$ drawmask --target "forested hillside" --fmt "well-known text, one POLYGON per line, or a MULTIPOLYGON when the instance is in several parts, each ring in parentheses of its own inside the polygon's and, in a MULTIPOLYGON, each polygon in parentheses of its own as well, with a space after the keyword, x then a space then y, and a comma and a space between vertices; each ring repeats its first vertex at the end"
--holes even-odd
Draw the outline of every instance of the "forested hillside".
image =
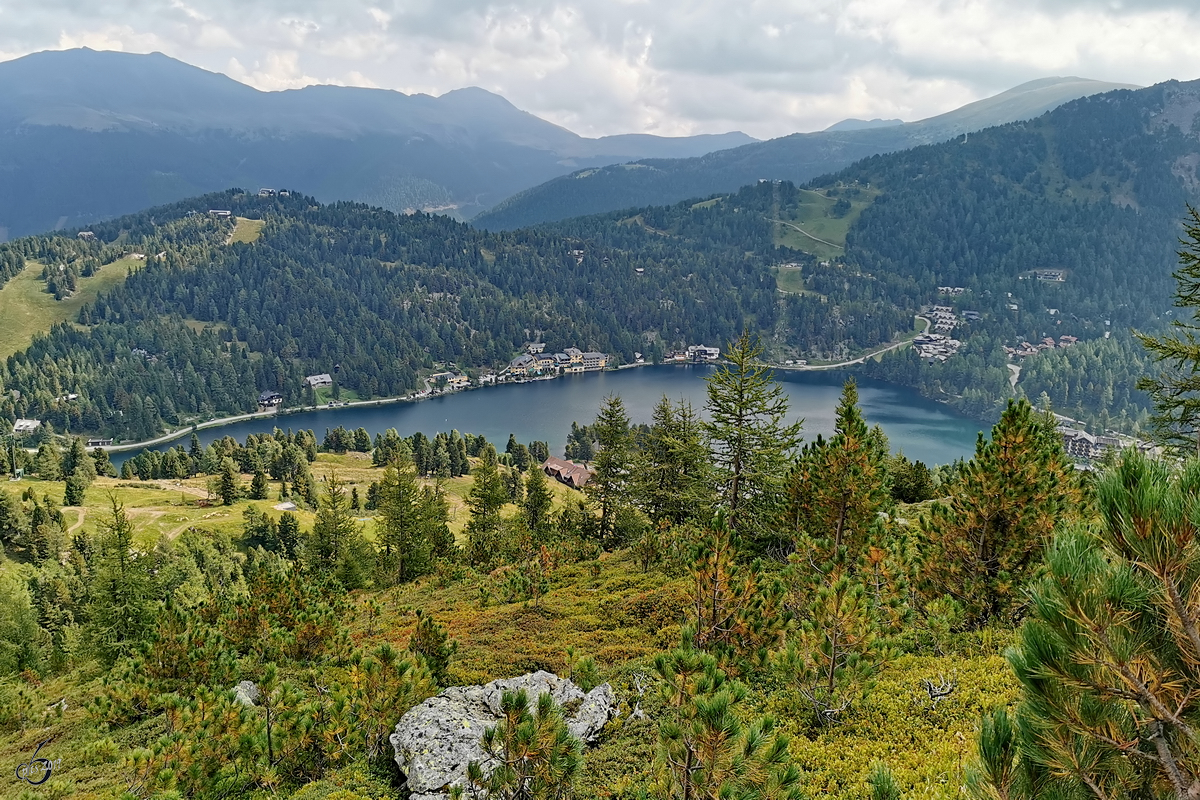
POLYGON ((62 324, 0 368, 0 418, 31 417, 50 422, 56 429, 142 438, 187 419, 254 410, 259 391, 277 390, 299 403, 304 375, 336 371, 340 386, 364 398, 396 395, 420 388, 419 374, 441 361, 467 369, 503 366, 528 341, 542 340, 553 351, 572 346, 611 353, 623 360, 696 341, 729 342, 749 319, 771 326, 778 310, 767 245, 748 249, 740 239, 710 239, 661 248, 625 249, 608 245, 583 245, 562 235, 533 232, 494 235, 473 230, 443 216, 401 215, 351 204, 324 206, 302 196, 264 198, 227 191, 91 227, 94 241, 58 236, 23 239, 0 247, 0 261, 10 273, 26 261, 41 262, 48 292, 69 292, 75 276, 132 252, 143 257, 123 284, 82 309, 77 324, 62 324), (238 217, 263 220, 261 235, 252 242, 234 242, 238 217), (210 217, 210 208, 231 209, 233 218, 210 217))

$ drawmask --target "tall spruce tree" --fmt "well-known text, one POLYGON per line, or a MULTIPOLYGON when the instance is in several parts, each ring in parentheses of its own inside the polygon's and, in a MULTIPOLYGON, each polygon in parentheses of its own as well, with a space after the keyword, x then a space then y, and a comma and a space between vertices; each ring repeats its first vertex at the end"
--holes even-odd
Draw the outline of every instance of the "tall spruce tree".
POLYGON ((334 472, 327 478, 324 489, 320 496, 314 524, 309 536, 307 552, 309 565, 314 571, 323 572, 329 570, 341 560, 346 551, 346 544, 357 536, 358 525, 353 514, 345 485, 334 472))
POLYGON ((599 448, 593 463, 593 473, 585 488, 585 492, 598 513, 598 533, 602 547, 613 547, 620 544, 617 521, 623 508, 628 507, 632 462, 630 421, 623 402, 619 396, 611 395, 604 400, 593 427, 599 448))
POLYGON ((654 408, 650 429, 636 458, 634 468, 635 494, 642 509, 655 525, 665 522, 671 525, 679 525, 690 520, 711 518, 713 499, 708 449, 704 440, 703 423, 690 404, 682 399, 676 407, 665 395, 654 408))
POLYGON ((788 403, 782 387, 775 381, 769 368, 757 360, 763 350, 745 331, 738 340, 730 345, 725 355, 727 361, 708 379, 706 408, 709 420, 705 427, 710 441, 718 486, 718 500, 727 509, 728 523, 733 531, 762 551, 783 544, 771 524, 775 520, 788 460, 798 444, 802 422, 787 423, 788 403))
POLYGON ((501 510, 508 501, 509 493, 499 466, 496 450, 489 444, 481 451, 480 462, 473 471, 473 483, 467 499, 470 517, 466 527, 468 538, 468 557, 472 564, 483 565, 490 564, 499 556, 500 536, 502 525, 501 510))
POLYGON ((1101 522, 1096 528, 1074 528, 1059 535, 1045 555, 1046 575, 1031 587, 1031 615, 1021 629, 1019 643, 1007 655, 1022 689, 1014 719, 1002 708, 985 717, 980 736, 979 761, 970 782, 977 796, 1021 800, 1084 797, 1129 800, 1136 798, 1192 798, 1200 796, 1200 752, 1196 747, 1196 732, 1200 727, 1200 524, 1195 511, 1200 500, 1200 460, 1190 460, 1179 470, 1135 452, 1126 452, 1118 466, 1099 477, 1096 490, 1101 522))
POLYGON ((1154 430, 1160 439, 1186 452, 1200 454, 1200 338, 1200 236, 1200 212, 1189 205, 1183 224, 1184 233, 1178 253, 1180 268, 1173 273, 1177 286, 1174 296, 1174 306, 1189 310, 1191 320, 1172 319, 1172 332, 1161 336, 1137 334, 1138 339, 1161 370, 1155 375, 1143 377, 1137 384, 1138 389, 1148 392, 1156 410, 1151 419, 1154 430))
POLYGON ((153 626, 153 585, 149 570, 149 557, 134 550, 134 525, 114 495, 111 499, 109 518, 102 523, 98 544, 98 561, 90 583, 87 634, 98 655, 107 663, 112 664, 119 658, 132 652, 147 638, 153 626))
POLYGON ((415 466, 409 461, 398 461, 386 467, 379 484, 377 505, 381 515, 377 523, 380 568, 390 582, 403 583, 427 573, 431 569, 433 545, 429 537, 430 520, 425 498, 417 478, 415 466))
POLYGON ((978 438, 975 457, 963 467, 946 503, 937 503, 920 523, 927 554, 925 566, 926 590, 933 597, 949 595, 962 605, 969 622, 976 625, 1013 612, 1022 601, 1022 586, 1037 565, 1042 549, 1059 525, 1070 520, 1077 513, 1078 493, 1074 486, 1074 476, 1051 417, 1036 411, 1024 400, 1010 402, 992 431, 991 439, 978 438))

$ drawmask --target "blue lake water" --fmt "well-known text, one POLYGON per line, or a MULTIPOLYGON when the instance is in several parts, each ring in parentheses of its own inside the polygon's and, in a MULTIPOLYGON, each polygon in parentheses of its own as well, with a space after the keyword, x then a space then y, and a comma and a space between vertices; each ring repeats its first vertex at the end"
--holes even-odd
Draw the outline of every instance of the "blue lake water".
MULTIPOLYGON (((561 454, 572 422, 591 423, 603 399, 612 393, 621 397, 634 423, 649 422, 654 405, 665 395, 675 401, 685 399, 701 411, 706 398, 705 378, 715 367, 703 365, 669 365, 565 376, 554 380, 494 386, 414 402, 310 411, 198 431, 203 444, 228 435, 242 441, 247 434, 269 432, 276 428, 313 429, 320 440, 326 429, 341 425, 351 430, 363 426, 373 435, 393 427, 403 436, 419 431, 429 435, 453 429, 483 435, 502 449, 511 432, 522 442, 546 440, 554 453, 561 454)), ((877 381, 859 380, 860 405, 869 425, 880 424, 890 439, 892 449, 934 466, 972 455, 981 423, 963 416, 908 389, 877 381)), ((793 418, 804 420, 803 433, 806 440, 832 433, 835 411, 845 374, 839 371, 782 372, 776 373, 789 398, 793 418)), ((112 453, 112 461, 118 465, 134 453, 112 453)), ((189 441, 185 438, 156 448, 161 449, 189 441)))

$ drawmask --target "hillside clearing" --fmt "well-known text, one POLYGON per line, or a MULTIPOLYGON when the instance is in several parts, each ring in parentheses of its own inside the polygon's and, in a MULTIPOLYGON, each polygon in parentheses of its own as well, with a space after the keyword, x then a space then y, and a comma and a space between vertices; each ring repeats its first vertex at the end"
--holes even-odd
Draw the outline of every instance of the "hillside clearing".
POLYGON ((230 235, 229 243, 243 243, 250 244, 256 241, 260 237, 266 220, 258 220, 238 217, 234 231, 230 235))
POLYGON ((141 262, 131 258, 125 258, 103 266, 92 276, 79 279, 77 291, 71 296, 61 301, 55 300, 54 295, 45 291, 46 285, 41 276, 42 264, 32 262, 20 273, 0 289, 0 318, 5 322, 0 328, 0 358, 5 358, 26 348, 31 344, 36 334, 49 332, 55 324, 75 319, 81 307, 93 302, 100 293, 122 282, 130 270, 141 262))

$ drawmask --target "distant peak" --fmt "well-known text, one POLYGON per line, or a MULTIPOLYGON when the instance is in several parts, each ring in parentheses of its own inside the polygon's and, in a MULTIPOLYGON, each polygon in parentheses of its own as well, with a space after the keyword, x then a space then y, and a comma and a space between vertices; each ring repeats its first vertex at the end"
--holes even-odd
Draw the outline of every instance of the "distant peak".
POLYGON ((853 118, 849 118, 836 123, 825 129, 826 132, 843 131, 850 131, 874 128, 895 126, 903 124, 903 120, 897 119, 882 119, 878 118, 870 120, 865 120, 853 118))

